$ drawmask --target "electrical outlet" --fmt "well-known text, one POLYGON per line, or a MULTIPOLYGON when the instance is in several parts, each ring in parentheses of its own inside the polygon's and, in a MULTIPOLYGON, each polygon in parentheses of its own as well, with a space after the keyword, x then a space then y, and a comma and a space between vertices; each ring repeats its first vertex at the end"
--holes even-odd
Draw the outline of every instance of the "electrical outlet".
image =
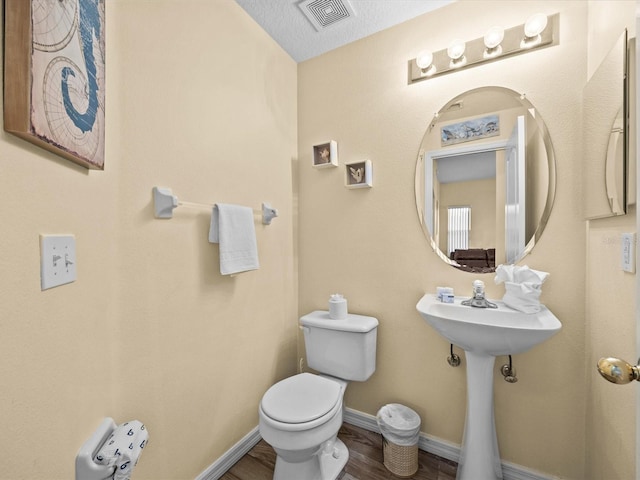
POLYGON ((61 285, 73 282, 77 279, 76 264, 76 258, 75 237, 72 235, 40 235, 41 271, 41 290, 49 289, 61 285))

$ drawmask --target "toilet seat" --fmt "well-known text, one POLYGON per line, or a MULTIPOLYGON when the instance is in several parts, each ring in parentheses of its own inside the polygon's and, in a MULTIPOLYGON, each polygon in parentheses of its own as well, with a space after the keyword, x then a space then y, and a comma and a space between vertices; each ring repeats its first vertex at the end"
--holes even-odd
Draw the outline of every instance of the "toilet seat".
POLYGON ((320 376, 307 373, 303 373, 285 379, 272 386, 264 395, 261 402, 261 408, 265 415, 278 422, 289 424, 298 424, 310 422, 322 417, 332 411, 342 399, 341 384, 320 376))

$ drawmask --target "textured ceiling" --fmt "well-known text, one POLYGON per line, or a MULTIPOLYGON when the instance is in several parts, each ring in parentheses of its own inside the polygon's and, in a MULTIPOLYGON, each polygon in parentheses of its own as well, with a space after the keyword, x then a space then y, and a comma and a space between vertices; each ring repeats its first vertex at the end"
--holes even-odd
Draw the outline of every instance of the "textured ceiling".
POLYGON ((428 12, 453 2, 455 0, 319 0, 313 3, 319 4, 323 11, 331 12, 334 1, 343 2, 350 6, 353 14, 318 31, 304 13, 301 7, 305 0, 235 0, 296 62, 301 62, 428 12))

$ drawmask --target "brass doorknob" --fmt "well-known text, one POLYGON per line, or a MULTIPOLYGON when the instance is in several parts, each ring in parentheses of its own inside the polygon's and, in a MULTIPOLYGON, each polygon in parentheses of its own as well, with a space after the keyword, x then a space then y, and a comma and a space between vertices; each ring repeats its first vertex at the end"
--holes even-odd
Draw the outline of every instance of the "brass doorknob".
POLYGON ((625 361, 617 358, 602 358, 598 361, 597 366, 598 371, 604 378, 610 382, 618 384, 626 384, 632 382, 633 380, 640 381, 640 368, 636 365, 632 365, 625 361))

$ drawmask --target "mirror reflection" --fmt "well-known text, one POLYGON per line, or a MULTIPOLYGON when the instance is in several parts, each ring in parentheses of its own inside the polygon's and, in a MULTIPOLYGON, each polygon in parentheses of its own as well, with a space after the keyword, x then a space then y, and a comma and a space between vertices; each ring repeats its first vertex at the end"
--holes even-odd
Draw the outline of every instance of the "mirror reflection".
POLYGON ((484 87, 466 92, 447 103, 433 119, 424 136, 418 156, 415 183, 416 202, 420 221, 426 236, 435 252, 447 263, 459 269, 479 273, 492 273, 497 265, 516 263, 532 250, 545 225, 552 207, 555 188, 555 162, 548 132, 535 108, 523 95, 503 87, 484 87))
POLYGON ((626 60, 627 50, 627 32, 624 31, 594 73, 583 90, 583 144, 584 150, 583 191, 590 193, 584 196, 585 219, 594 219, 626 214, 627 209, 627 134, 626 130, 627 106, 625 99, 627 68, 626 60))

